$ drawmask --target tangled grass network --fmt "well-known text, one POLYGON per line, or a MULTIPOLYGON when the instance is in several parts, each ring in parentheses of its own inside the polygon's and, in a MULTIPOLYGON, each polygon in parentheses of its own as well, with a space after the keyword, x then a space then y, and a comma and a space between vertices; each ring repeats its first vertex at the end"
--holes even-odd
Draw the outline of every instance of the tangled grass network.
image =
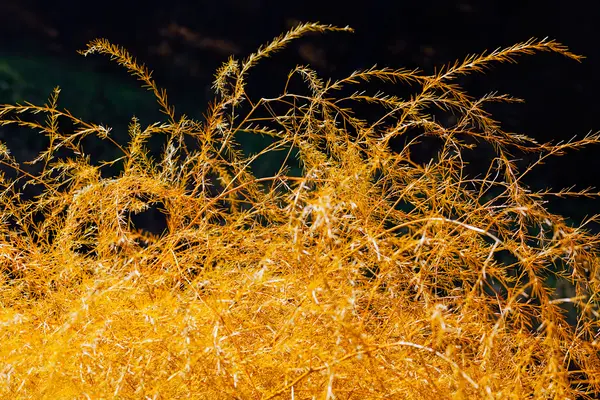
POLYGON ((178 114, 147 68, 122 48, 100 38, 89 43, 82 55, 105 54, 122 66, 154 94, 165 119, 147 126, 132 118, 127 143, 117 140, 108 126, 83 121, 60 107, 58 87, 43 106, 28 103, 0 106, 0 126, 13 125, 40 131, 49 146, 30 162, 36 173, 16 162, 5 144, 0 144, 0 163, 4 171, 0 184, 0 398, 13 399, 438 399, 594 399, 600 394, 599 292, 600 280, 599 236, 585 228, 599 218, 593 215, 576 228, 544 207, 550 196, 599 196, 591 189, 532 192, 522 179, 544 159, 600 142, 599 133, 560 143, 539 143, 525 135, 505 132, 484 108, 491 102, 519 102, 509 95, 493 93, 473 99, 455 82, 459 77, 536 52, 554 52, 575 60, 581 58, 553 40, 532 40, 464 59, 428 75, 421 71, 372 67, 338 80, 326 80, 307 65, 292 69, 279 97, 252 99, 245 89, 253 66, 309 32, 352 31, 313 22, 295 27, 242 60, 230 58, 214 75, 215 98, 200 122, 178 114), (167 223, 163 234, 152 234, 137 227, 132 217, 149 209, 159 210, 167 223), (84 144, 87 137, 97 137, 120 152, 118 158, 93 164, 84 144), (237 136, 241 131, 271 138, 264 150, 246 155, 237 136), (274 152, 287 155, 275 174, 258 177, 252 169, 274 152), (425 163, 416 161, 411 152, 425 140, 437 143, 435 156, 425 163), (368 89, 375 83, 393 87, 404 85, 417 90, 406 97, 368 89), (475 153, 485 157, 485 169, 471 174, 466 161, 475 153), (165 144, 159 157, 149 154, 148 140, 159 135, 165 144), (559 298, 550 280, 569 284, 575 295, 559 298), (537 156, 524 170, 515 160, 520 153, 537 156), (577 308, 576 324, 567 322, 565 304, 577 308), (26 200, 20 193, 26 185, 40 194, 26 200), (436 118, 438 112, 453 114, 452 124, 436 118), (301 166, 301 177, 289 172, 295 161, 301 166), (106 172, 118 165, 118 175, 106 172))

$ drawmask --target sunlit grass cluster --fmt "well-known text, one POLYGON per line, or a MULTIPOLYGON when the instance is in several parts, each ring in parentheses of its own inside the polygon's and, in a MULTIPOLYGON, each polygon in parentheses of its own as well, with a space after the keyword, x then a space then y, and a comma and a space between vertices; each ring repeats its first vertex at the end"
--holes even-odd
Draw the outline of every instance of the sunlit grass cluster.
POLYGON ((16 171, 16 177, 3 177, 1 189, 0 284, 0 398, 299 399, 592 399, 600 392, 599 279, 598 237, 545 210, 548 196, 594 196, 592 190, 532 192, 521 180, 544 159, 600 141, 598 133, 564 143, 539 143, 524 135, 505 132, 485 110, 487 103, 519 101, 499 93, 473 99, 455 83, 456 78, 529 53, 548 50, 579 61, 579 57, 553 40, 532 40, 440 68, 432 76, 416 70, 370 68, 336 81, 323 79, 307 65, 293 69, 280 97, 253 99, 245 92, 250 70, 259 62, 306 33, 351 30, 311 23, 300 25, 243 60, 230 59, 215 73, 215 99, 200 122, 178 115, 147 69, 123 49, 104 40, 93 40, 82 54, 107 54, 153 91, 166 118, 147 127, 132 118, 129 143, 119 143, 108 127, 83 121, 59 107, 59 88, 45 105, 21 104, 0 106, 0 124, 31 128, 48 137, 49 147, 32 161, 40 172, 32 173, 15 161, 4 144, 1 150, 3 168, 16 171), (161 236, 138 230, 130 217, 154 206, 166 217, 167 228, 161 236), (121 151, 122 157, 93 165, 82 141, 94 135, 121 151), (239 131, 271 136, 273 143, 257 154, 244 154, 235 138, 239 131), (274 176, 254 177, 251 167, 273 151, 287 152, 286 160, 274 176), (494 149, 485 169, 476 175, 465 173, 465 156, 485 146, 494 149), (424 139, 436 138, 440 151, 426 164, 415 162, 410 153, 424 139), (419 89, 405 98, 362 87, 377 81, 419 89), (548 279, 569 281, 576 297, 557 298, 548 279), (146 142, 158 134, 166 141, 161 157, 150 157, 146 142), (537 162, 520 171, 515 160, 520 153, 537 153, 537 162), (577 324, 566 322, 563 302, 577 305, 577 324), (437 110, 454 114, 456 123, 448 127, 433 117, 437 110), (41 194, 30 200, 18 195, 23 185, 36 187, 41 194), (379 118, 361 117, 362 102, 379 110, 379 118), (303 176, 291 176, 289 166, 297 157, 303 176), (114 164, 123 167, 117 177, 105 172, 114 164), (307 89, 300 94, 290 90, 300 83, 307 89))

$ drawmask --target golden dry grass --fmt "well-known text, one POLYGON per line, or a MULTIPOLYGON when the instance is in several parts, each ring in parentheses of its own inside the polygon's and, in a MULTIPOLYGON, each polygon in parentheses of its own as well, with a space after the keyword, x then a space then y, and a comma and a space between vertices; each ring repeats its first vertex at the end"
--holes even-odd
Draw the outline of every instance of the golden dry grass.
POLYGON ((592 398, 600 392, 598 300, 599 284, 598 238, 581 227, 572 228, 543 207, 548 195, 598 196, 591 191, 530 192, 521 179, 544 158, 600 141, 598 133, 562 144, 538 143, 526 136, 505 132, 484 109, 486 103, 518 101, 510 96, 493 94, 474 100, 453 81, 457 76, 484 70, 494 62, 511 62, 520 55, 549 50, 577 60, 581 59, 553 40, 533 40, 466 59, 427 75, 419 71, 373 67, 337 81, 324 80, 307 66, 295 67, 288 79, 304 79, 307 95, 284 91, 278 98, 251 100, 244 89, 252 66, 307 32, 350 31, 314 23, 300 25, 241 61, 232 58, 217 71, 214 86, 217 96, 202 123, 178 115, 147 69, 121 48, 101 39, 91 42, 83 54, 103 53, 120 63, 154 93, 167 120, 145 127, 132 119, 129 144, 117 143, 107 127, 85 122, 58 107, 58 88, 45 105, 21 104, 0 106, 0 125, 14 124, 38 130, 50 138, 50 147, 32 162, 42 165, 39 175, 24 171, 3 144, 1 164, 19 172, 17 179, 2 178, 0 264, 0 398, 273 399, 559 399, 592 398), (283 166, 275 176, 256 178, 250 168, 268 152, 297 150, 303 169, 302 177, 291 177, 283 166), (169 229, 159 237, 137 230, 128 216, 158 204, 162 207, 169 229), (93 134, 119 148, 123 157, 93 166, 80 141, 93 134), (492 144, 495 154, 479 177, 465 174, 463 155, 478 151, 480 143, 492 144), (420 87, 418 94, 407 98, 360 90, 360 83, 372 80, 420 87), (240 130, 273 137, 274 143, 257 155, 243 155, 235 138, 240 130), (426 165, 413 162, 410 152, 424 136, 439 139, 440 153, 426 165), (556 299, 546 280, 553 273, 575 286, 576 298, 556 299), (153 135, 165 135, 167 143, 159 160, 149 158, 145 143, 153 135), (369 122, 352 110, 361 101, 381 107, 381 119, 369 122), (539 160, 524 171, 517 170, 514 153, 539 153, 539 160), (564 302, 575 303, 579 309, 577 326, 568 325, 560 304, 564 302), (24 183, 41 188, 42 194, 32 200, 21 200, 17 189, 24 183), (437 108, 457 115, 454 126, 444 126, 431 115, 437 108), (418 131, 400 152, 391 149, 390 141, 405 136, 418 131), (115 162, 124 165, 120 176, 102 176, 102 169, 115 162), (72 123, 76 130, 66 133, 60 125, 72 123))

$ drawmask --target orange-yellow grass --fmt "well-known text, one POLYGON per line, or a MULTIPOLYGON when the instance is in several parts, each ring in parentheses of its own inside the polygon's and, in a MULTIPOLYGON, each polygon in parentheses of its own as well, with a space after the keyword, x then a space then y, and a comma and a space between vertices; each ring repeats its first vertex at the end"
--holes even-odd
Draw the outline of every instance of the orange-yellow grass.
POLYGON ((2 146, 2 164, 19 172, 16 179, 3 178, 0 256, 0 398, 295 399, 559 399, 592 398, 600 389, 598 329, 598 238, 581 227, 571 227, 543 207, 547 196, 595 196, 591 190, 532 193, 521 182, 530 169, 516 170, 515 154, 537 153, 539 160, 600 141, 598 133, 565 143, 540 144, 526 136, 506 132, 484 111, 485 103, 517 101, 506 95, 491 94, 480 99, 471 98, 452 80, 463 74, 482 71, 495 62, 513 61, 519 55, 547 50, 580 60, 554 40, 532 40, 443 67, 431 76, 419 71, 373 67, 337 81, 321 79, 314 70, 300 65, 289 74, 289 82, 304 82, 308 91, 295 95, 287 87, 278 98, 253 100, 244 91, 251 67, 305 33, 351 30, 311 23, 296 27, 241 61, 232 58, 217 71, 214 87, 217 95, 201 123, 177 114, 145 68, 121 48, 101 39, 91 42, 82 54, 103 53, 121 64, 155 94, 166 120, 145 127, 132 119, 129 143, 117 143, 107 127, 82 121, 58 106, 58 88, 45 105, 21 104, 0 106, 0 124, 30 127, 50 137, 50 146, 34 160, 41 173, 26 172, 2 146), (283 166, 273 177, 254 178, 250 167, 270 151, 284 151, 292 158, 296 148, 304 176, 293 178, 283 166), (92 166, 80 141, 87 135, 96 135, 123 152, 119 159, 92 166), (135 228, 129 215, 159 204, 169 228, 158 237, 135 228), (496 153, 477 177, 465 173, 463 157, 487 141, 496 153), (235 138, 240 130, 273 137, 273 144, 257 155, 243 155, 235 138), (413 161, 409 152, 423 136, 438 138, 439 154, 424 166, 413 161), (361 90, 361 84, 372 79, 419 89, 406 98, 361 90), (557 298, 546 282, 552 275, 573 285, 575 297, 557 298), (166 145, 159 159, 150 158, 144 144, 152 135, 165 135, 166 145), (380 119, 369 122, 352 109, 361 101, 380 107, 380 119), (560 305, 565 302, 578 305, 578 325, 569 326, 560 305), (436 108, 454 113, 457 123, 444 127, 431 116, 436 108), (25 182, 43 193, 29 202, 15 193, 25 182), (122 163, 120 176, 102 176, 103 169, 111 163, 122 163), (390 140, 407 137, 404 149, 391 150, 390 140), (67 134, 60 125, 69 121, 75 128, 67 134))

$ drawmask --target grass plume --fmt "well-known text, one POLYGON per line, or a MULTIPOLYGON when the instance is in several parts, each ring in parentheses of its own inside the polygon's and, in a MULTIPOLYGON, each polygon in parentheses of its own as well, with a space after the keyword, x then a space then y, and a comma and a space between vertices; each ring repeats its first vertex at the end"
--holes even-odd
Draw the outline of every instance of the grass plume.
POLYGON ((0 231, 0 397, 9 398, 140 398, 273 399, 277 398, 534 399, 594 398, 600 393, 598 236, 584 229, 597 215, 575 228, 543 207, 547 196, 599 196, 592 189, 533 192, 522 183, 523 176, 546 158, 600 142, 598 133, 564 143, 539 143, 525 135, 505 132, 484 108, 487 103, 520 101, 496 92, 475 100, 453 81, 457 76, 483 71, 494 63, 514 61, 515 57, 545 50, 581 60, 552 39, 531 40, 486 54, 472 56, 428 75, 416 70, 371 67, 336 81, 324 79, 306 65, 293 69, 280 97, 253 99, 245 92, 251 68, 306 33, 351 30, 313 23, 299 25, 241 61, 231 58, 215 73, 215 99, 201 122, 177 114, 146 68, 124 49, 103 39, 91 41, 82 54, 104 53, 124 67, 153 93, 167 120, 144 127, 132 118, 129 143, 118 143, 108 127, 86 122, 59 108, 59 88, 42 107, 27 103, 0 106, 0 125, 16 125, 39 131, 50 139, 49 147, 30 163, 41 164, 39 173, 26 172, 2 143, 0 164, 18 172, 14 179, 2 177, 0 231), (81 140, 94 134, 123 154, 116 159, 92 165, 81 140), (137 229, 130 216, 154 207, 166 216, 167 228, 160 236, 137 229), (353 88, 372 80, 420 87, 419 93, 406 98, 353 88), (235 138, 240 131, 272 136, 274 142, 257 154, 245 155, 235 138), (286 161, 273 176, 255 177, 251 168, 273 150, 288 152, 286 161), (494 148, 485 171, 476 177, 465 173, 465 157, 485 144, 494 148), (414 162, 410 152, 426 137, 439 142, 439 153, 426 164, 414 162), (576 295, 558 299, 547 282, 553 276, 572 285, 576 295), (166 144, 158 160, 151 157, 145 145, 152 135, 164 135, 166 144), (522 152, 539 154, 538 161, 519 172, 513 155, 522 152), (380 118, 371 122, 357 112, 363 102, 380 108, 380 118), (561 303, 574 304, 578 309, 576 325, 568 324, 561 303), (432 117, 437 109, 455 114, 455 124, 444 124, 432 117), (41 194, 30 200, 22 199, 18 189, 26 185, 36 186, 41 194), (302 167, 302 177, 290 175, 287 160, 297 155, 302 167), (123 166, 119 176, 102 176, 103 168, 118 163, 123 166), (306 84, 308 95, 291 92, 295 79, 306 84), (406 136, 406 145, 398 151, 389 142, 406 136))

